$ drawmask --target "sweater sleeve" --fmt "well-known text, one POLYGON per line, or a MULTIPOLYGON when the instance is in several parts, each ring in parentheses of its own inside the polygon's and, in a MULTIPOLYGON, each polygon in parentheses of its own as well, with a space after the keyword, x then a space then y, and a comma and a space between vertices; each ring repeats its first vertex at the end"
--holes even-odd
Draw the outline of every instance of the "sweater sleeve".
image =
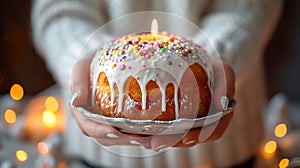
MULTIPOLYGON (((203 17, 201 21, 200 26, 209 40, 217 50, 220 56, 231 64, 237 75, 239 74, 242 67, 249 57, 253 57, 256 55, 263 55, 253 52, 255 51, 262 52, 275 26, 279 17, 282 3, 282 1, 280 0, 216 0, 211 6, 210 12, 203 17)), ((212 50, 207 52, 213 52, 212 50)))
POLYGON ((31 14, 33 40, 38 51, 44 58, 49 69, 58 83, 66 87, 70 87, 72 70, 73 66, 79 58, 80 56, 85 55, 97 48, 99 43, 95 39, 91 40, 88 40, 92 33, 103 24, 107 21, 104 13, 101 13, 102 1, 97 1, 87 0, 83 1, 73 0, 34 0, 32 8, 32 16, 31 14), (85 49, 83 50, 82 49, 84 45, 85 49))

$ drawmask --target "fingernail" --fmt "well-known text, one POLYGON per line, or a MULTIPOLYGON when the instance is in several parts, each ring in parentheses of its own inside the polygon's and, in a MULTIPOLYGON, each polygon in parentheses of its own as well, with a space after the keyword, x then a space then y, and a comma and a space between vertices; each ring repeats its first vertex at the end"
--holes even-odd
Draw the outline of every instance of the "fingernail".
POLYGON ((197 141, 193 140, 191 140, 183 143, 186 145, 189 145, 195 143, 197 141))
POLYGON ((229 102, 229 100, 227 96, 222 96, 221 99, 220 99, 223 110, 227 110, 229 102))
POLYGON ((154 149, 154 151, 159 152, 161 152, 167 149, 168 147, 169 146, 163 144, 158 146, 154 149))
POLYGON ((118 138, 120 137, 112 133, 109 133, 105 135, 109 138, 118 138))
POLYGON ((76 91, 73 95, 71 99, 71 105, 73 106, 77 106, 78 103, 76 101, 79 96, 80 96, 80 92, 78 91, 76 91))
POLYGON ((132 140, 128 142, 131 144, 134 145, 142 145, 140 143, 134 140, 132 140))

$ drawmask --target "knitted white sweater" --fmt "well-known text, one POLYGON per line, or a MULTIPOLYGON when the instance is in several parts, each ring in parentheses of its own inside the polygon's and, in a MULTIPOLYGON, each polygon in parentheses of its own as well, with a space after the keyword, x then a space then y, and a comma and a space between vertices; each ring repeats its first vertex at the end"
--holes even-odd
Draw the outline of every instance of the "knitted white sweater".
MULTIPOLYGON (((33 5, 32 16, 33 35, 36 46, 45 59, 50 70, 59 83, 68 90, 70 90, 70 79, 72 68, 80 52, 81 48, 88 38, 97 28, 110 20, 132 12, 153 10, 174 13, 183 17, 200 26, 214 44, 220 53, 233 67, 238 75, 236 94, 237 105, 233 121, 224 136, 217 142, 201 144, 188 149, 173 149, 158 155, 150 157, 138 158, 122 157, 111 153, 95 146, 94 142, 82 135, 70 114, 66 130, 66 150, 73 154, 78 154, 95 163, 111 167, 200 167, 204 166, 211 167, 229 166, 243 162, 256 153, 263 134, 263 126, 261 114, 265 99, 262 62, 262 54, 280 14, 281 0, 163 0, 44 0, 36 0, 33 5)), ((128 147, 113 147, 121 153, 131 152, 144 153, 148 152, 140 148, 128 147)), ((89 51, 95 50, 97 46, 92 44, 88 44, 89 51)))

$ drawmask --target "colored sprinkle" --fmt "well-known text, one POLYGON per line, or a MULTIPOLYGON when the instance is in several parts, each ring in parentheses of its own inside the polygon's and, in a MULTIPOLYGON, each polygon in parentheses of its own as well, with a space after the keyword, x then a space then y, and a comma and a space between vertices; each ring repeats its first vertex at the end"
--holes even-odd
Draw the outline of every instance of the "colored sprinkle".
MULTIPOLYGON (((133 68, 125 63, 135 62, 141 60, 147 60, 151 59, 151 61, 167 61, 166 64, 170 65, 174 65, 173 59, 176 59, 176 57, 181 57, 187 61, 191 61, 197 58, 194 53, 199 53, 200 47, 196 45, 190 40, 172 35, 167 38, 163 39, 152 39, 150 34, 144 34, 140 35, 130 35, 121 37, 114 40, 110 42, 105 46, 98 51, 99 66, 102 66, 109 69, 109 65, 113 69, 118 66, 119 69, 122 70, 128 69, 129 70, 133 68), (105 63, 109 61, 111 63, 105 63)), ((147 64, 141 62, 141 67, 145 68, 147 64)), ((177 66, 182 66, 183 64, 181 63, 177 66)))
POLYGON ((120 65, 120 70, 124 70, 125 69, 125 65, 123 64, 120 65))

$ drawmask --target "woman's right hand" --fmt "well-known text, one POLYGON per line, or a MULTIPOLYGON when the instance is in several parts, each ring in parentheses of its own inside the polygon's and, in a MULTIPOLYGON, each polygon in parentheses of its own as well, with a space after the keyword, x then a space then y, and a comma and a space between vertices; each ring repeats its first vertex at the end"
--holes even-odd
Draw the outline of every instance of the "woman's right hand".
MULTIPOLYGON (((150 148, 150 141, 145 137, 132 134, 126 134, 121 132, 117 129, 109 125, 100 124, 96 122, 91 120, 85 116, 81 113, 73 109, 72 108, 72 113, 75 119, 77 124, 81 130, 83 134, 90 137, 95 138, 97 142, 98 142, 102 145, 108 146, 117 145, 127 145, 134 146, 141 145, 146 148, 150 148)), ((72 80, 72 85, 71 87, 72 95, 76 94, 76 97, 73 103, 74 106, 83 106, 87 104, 88 96, 88 90, 90 86, 89 82, 90 72, 90 67, 91 61, 95 53, 93 53, 82 59, 77 62, 73 69, 72 80)))

